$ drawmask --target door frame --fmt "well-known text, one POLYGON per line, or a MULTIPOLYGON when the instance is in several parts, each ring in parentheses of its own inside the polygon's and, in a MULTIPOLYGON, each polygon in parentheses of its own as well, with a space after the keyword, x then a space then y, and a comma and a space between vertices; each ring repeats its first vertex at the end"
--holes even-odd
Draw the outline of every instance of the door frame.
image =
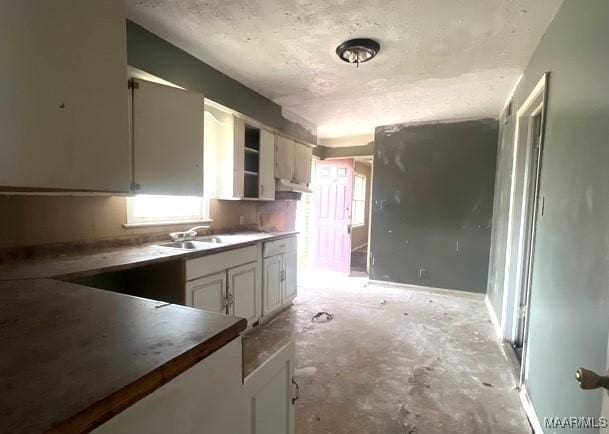
MULTIPOLYGON (((541 78, 517 111, 514 139, 512 161, 509 214, 508 216, 507 239, 501 322, 502 339, 510 343, 516 340, 518 329, 518 313, 523 285, 522 275, 524 264, 524 253, 526 237, 528 228, 526 224, 529 214, 524 210, 530 198, 528 192, 531 181, 531 121, 538 112, 547 106, 547 92, 549 80, 549 73, 545 72, 541 78), (520 178, 517 171, 518 165, 523 160, 525 161, 524 174, 524 179, 520 178), (522 184, 522 193, 517 193, 522 184)), ((544 110, 541 121, 541 148, 543 149, 546 116, 544 110)), ((523 366, 525 359, 525 352, 523 348, 523 366)), ((541 160, 539 169, 541 172, 541 160)))
POLYGON ((509 211, 508 220, 507 240, 501 327, 503 340, 510 343, 515 342, 518 336, 520 303, 523 289, 528 288, 529 292, 526 296, 528 300, 524 314, 524 331, 521 361, 519 376, 520 399, 528 418, 536 432, 543 432, 537 415, 532 405, 526 386, 526 368, 528 364, 528 328, 530 313, 530 288, 534 257, 536 218, 539 204, 542 208, 541 215, 543 215, 543 198, 540 202, 539 186, 542 167, 549 80, 549 73, 545 72, 517 111, 513 147, 509 211), (533 125, 535 116, 541 112, 539 149, 536 172, 532 174, 533 155, 533 125), (523 159, 525 163, 523 179, 519 178, 517 171, 519 164, 523 159), (521 187, 520 182, 523 182, 521 195, 517 195, 517 190, 521 187), (528 268, 525 260, 528 254, 528 268), (531 193, 537 196, 531 199, 531 193))

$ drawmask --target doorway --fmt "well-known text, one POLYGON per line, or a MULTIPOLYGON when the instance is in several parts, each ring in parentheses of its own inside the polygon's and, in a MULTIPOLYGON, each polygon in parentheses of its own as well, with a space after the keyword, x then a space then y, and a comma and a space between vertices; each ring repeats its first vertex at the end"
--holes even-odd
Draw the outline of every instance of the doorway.
POLYGON ((527 179, 525 196, 526 200, 524 212, 525 221, 523 227, 522 265, 520 275, 520 290, 517 298, 518 302, 515 339, 512 344, 517 360, 522 364, 522 360, 526 335, 526 327, 532 280, 533 255, 537 218, 539 210, 539 189, 541 162, 543 111, 543 100, 529 113, 522 119, 523 127, 527 130, 526 145, 528 159, 525 179, 527 179))

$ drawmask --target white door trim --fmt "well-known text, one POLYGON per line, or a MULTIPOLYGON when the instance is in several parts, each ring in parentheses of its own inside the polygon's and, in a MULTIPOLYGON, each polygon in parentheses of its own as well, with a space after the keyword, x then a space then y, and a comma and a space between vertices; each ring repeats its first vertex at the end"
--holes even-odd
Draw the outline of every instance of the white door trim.
MULTIPOLYGON (((548 76, 545 72, 517 112, 513 147, 510 195, 510 202, 508 216, 508 223, 505 270, 504 276, 501 321, 502 339, 510 343, 516 338, 517 323, 514 319, 516 314, 515 305, 517 308, 519 282, 517 282, 517 274, 522 266, 521 245, 524 232, 521 224, 523 216, 516 213, 516 199, 522 200, 523 207, 526 202, 526 189, 523 189, 523 196, 516 198, 517 182, 521 181, 516 175, 517 167, 523 152, 527 151, 526 146, 529 142, 521 134, 520 119, 525 116, 531 116, 540 109, 539 99, 543 98, 541 105, 545 105, 548 76), (518 256, 512 258, 517 252, 518 256)), ((529 180, 525 178, 525 185, 529 180)))

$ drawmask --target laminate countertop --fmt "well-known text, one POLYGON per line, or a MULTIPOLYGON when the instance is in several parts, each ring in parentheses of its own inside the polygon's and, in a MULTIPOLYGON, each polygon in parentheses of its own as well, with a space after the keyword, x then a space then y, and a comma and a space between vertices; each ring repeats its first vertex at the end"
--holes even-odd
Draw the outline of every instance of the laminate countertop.
POLYGON ((0 282, 0 347, 3 353, 0 362, 0 432, 25 434, 49 432, 58 433, 81 433, 90 431, 237 337, 246 327, 246 320, 180 306, 95 289, 60 281, 41 279, 20 281, 0 282))
POLYGON ((226 242, 219 244, 210 243, 206 249, 190 250, 159 246, 165 242, 117 248, 109 250, 87 252, 9 262, 0 265, 0 281, 13 280, 53 278, 67 280, 74 279, 111 271, 119 271, 140 266, 180 259, 186 259, 203 256, 254 244, 260 241, 264 241, 296 235, 298 232, 243 232, 245 233, 226 234, 216 235, 225 238, 226 242))

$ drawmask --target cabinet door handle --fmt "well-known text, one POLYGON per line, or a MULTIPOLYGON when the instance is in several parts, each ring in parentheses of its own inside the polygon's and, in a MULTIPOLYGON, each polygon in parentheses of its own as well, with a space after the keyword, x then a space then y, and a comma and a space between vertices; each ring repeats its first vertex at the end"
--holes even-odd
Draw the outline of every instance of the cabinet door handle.
POLYGON ((295 393, 293 397, 292 398, 292 404, 293 406, 298 399, 299 399, 300 393, 299 386, 297 382, 295 380, 293 376, 291 380, 292 383, 295 387, 295 393))

